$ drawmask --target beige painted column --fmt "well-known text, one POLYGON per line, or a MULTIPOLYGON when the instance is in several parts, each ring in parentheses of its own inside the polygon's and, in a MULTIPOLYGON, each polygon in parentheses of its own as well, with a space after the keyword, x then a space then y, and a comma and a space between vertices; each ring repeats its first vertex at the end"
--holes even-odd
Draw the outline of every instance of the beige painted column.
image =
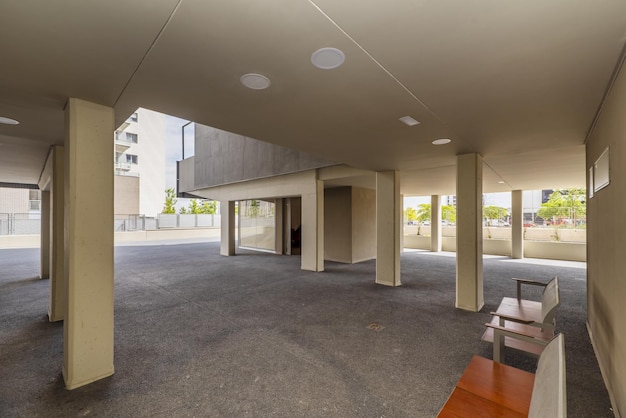
POLYGON ((441 213, 441 196, 437 195, 431 195, 431 251, 436 252, 441 252, 442 248, 442 227, 441 222, 442 218, 441 213))
POLYGON ((482 231, 482 157, 478 154, 472 153, 457 156, 457 254, 456 277, 456 307, 461 309, 478 312, 484 304, 483 287, 482 231))
POLYGON ((235 201, 220 201, 221 223, 221 236, 220 255, 227 256, 235 256, 235 201))
POLYGON ((376 172, 376 244, 377 248, 376 257, 376 283, 389 286, 401 286, 400 267, 400 237, 402 233, 402 202, 400 198, 400 177, 397 171, 376 172))
POLYGON ((67 389, 73 389, 114 374, 114 298, 113 227, 113 169, 112 162, 113 150, 114 113, 112 108, 72 98, 66 104, 65 177, 65 253, 67 309, 64 324, 64 356, 63 375, 67 389))
POLYGON ((276 198, 274 202, 275 212, 275 254, 283 254, 284 250, 284 199, 280 198, 276 198))
POLYGON ((61 146, 54 146, 50 155, 51 171, 50 193, 51 199, 51 229, 50 252, 50 297, 48 311, 49 321, 53 322, 63 320, 65 315, 66 305, 67 305, 65 281, 64 248, 64 223, 65 219, 64 184, 64 148, 61 146))
POLYGON ((312 192, 302 194, 301 251, 301 269, 318 272, 324 271, 324 182, 316 179, 312 192))
POLYGON ((50 275, 50 221, 51 223, 50 214, 50 192, 41 190, 41 197, 40 232, 40 279, 49 279, 50 275))
POLYGON ((512 252, 511 257, 514 259, 520 259, 524 258, 523 224, 523 207, 522 190, 515 190, 511 192, 512 210, 512 220, 511 224, 512 232, 512 252))

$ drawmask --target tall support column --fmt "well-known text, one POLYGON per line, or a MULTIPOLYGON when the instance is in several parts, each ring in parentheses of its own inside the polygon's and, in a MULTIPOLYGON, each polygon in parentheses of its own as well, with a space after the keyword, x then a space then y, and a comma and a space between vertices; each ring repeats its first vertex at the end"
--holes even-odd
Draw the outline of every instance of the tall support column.
POLYGON ((511 257, 514 259, 520 259, 524 258, 523 224, 523 213, 522 190, 515 190, 511 192, 512 210, 512 220, 511 224, 512 230, 512 252, 511 257))
POLYGON ((457 254, 456 277, 456 307, 462 309, 478 312, 484 304, 483 288, 482 225, 482 157, 478 154, 472 153, 457 156, 457 254))
POLYGON ((274 203, 275 213, 275 254, 283 254, 284 252, 284 199, 280 198, 276 198, 274 203))
POLYGON ((51 223, 50 214, 50 191, 41 191, 41 200, 40 231, 40 279, 49 279, 50 275, 50 221, 51 223))
POLYGON ((227 256, 235 256, 235 201, 220 201, 221 221, 221 236, 220 255, 227 256))
POLYGON ((64 148, 61 146, 54 146, 51 153, 50 162, 52 167, 51 174, 50 192, 51 202, 51 229, 50 252, 50 298, 48 310, 49 321, 53 322, 63 320, 67 306, 65 278, 64 249, 64 223, 65 219, 64 186, 64 148))
POLYGON ((324 271, 324 182, 316 179, 313 192, 303 193, 302 198, 301 259, 301 269, 318 272, 324 271))
POLYGON ((70 98, 66 107, 65 170, 65 253, 67 309, 64 324, 64 356, 63 375, 67 389, 73 389, 114 374, 114 275, 113 252, 113 169, 110 158, 113 154, 114 112, 111 108, 77 99, 70 98))
POLYGON ((431 251, 436 252, 441 252, 442 248, 442 227, 441 222, 442 218, 441 213, 441 196, 437 195, 432 195, 431 198, 431 251))
POLYGON ((391 286, 401 286, 400 263, 400 247, 402 228, 402 202, 400 198, 400 179, 397 171, 376 172, 376 243, 377 247, 376 258, 376 283, 391 286))

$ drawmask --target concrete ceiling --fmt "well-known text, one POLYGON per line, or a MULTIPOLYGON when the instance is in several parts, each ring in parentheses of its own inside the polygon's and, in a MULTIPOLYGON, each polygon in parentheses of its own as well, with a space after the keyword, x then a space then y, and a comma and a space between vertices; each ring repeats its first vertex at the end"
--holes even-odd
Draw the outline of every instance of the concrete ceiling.
POLYGON ((485 160, 484 188, 486 192, 585 185, 584 141, 626 42, 626 3, 622 0, 530 0, 521 2, 449 0, 357 0, 282 0, 210 2, 198 0, 110 0, 99 2, 72 0, 49 2, 27 0, 1 2, 0 25, 0 115, 20 120, 20 125, 0 125, 0 182, 35 184, 50 145, 64 143, 64 105, 70 96, 114 107, 119 125, 138 107, 148 108, 365 169, 401 171, 404 195, 454 194, 456 154, 478 151, 485 160), (310 64, 312 52, 329 45, 345 52, 346 64, 334 70, 319 70, 310 64), (243 87, 238 79, 249 71, 264 74, 273 82, 268 90, 256 91, 243 87), (404 126, 397 118, 410 115, 422 123, 412 127, 404 126), (449 145, 433 146, 432 139, 451 138, 449 145))

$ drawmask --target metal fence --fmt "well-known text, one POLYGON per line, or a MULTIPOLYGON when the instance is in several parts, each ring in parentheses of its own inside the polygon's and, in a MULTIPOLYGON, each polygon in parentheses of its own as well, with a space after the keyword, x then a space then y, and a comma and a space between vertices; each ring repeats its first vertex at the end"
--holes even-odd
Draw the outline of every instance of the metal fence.
POLYGON ((4 213, 0 215, 0 235, 17 235, 40 234, 40 213, 16 213, 8 214, 4 213))
MULTIPOLYGON (((198 214, 160 214, 155 217, 148 217, 138 214, 116 214, 114 217, 114 231, 117 232, 151 230, 174 228, 195 228, 220 227, 220 215, 198 214)), ((41 218, 39 213, 0 213, 0 235, 20 235, 39 234, 41 229, 41 218)))
POLYGON ((213 227, 219 227, 221 218, 219 214, 157 214, 155 229, 172 228, 190 228, 213 227))

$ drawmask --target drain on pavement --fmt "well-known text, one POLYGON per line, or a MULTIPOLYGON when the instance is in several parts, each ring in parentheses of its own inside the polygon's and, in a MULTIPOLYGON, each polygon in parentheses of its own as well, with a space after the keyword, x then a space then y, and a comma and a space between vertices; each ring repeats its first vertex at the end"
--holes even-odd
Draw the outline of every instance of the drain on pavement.
POLYGON ((375 331, 380 331, 384 329, 385 327, 382 325, 378 323, 372 323, 367 326, 367 328, 368 328, 375 331))

